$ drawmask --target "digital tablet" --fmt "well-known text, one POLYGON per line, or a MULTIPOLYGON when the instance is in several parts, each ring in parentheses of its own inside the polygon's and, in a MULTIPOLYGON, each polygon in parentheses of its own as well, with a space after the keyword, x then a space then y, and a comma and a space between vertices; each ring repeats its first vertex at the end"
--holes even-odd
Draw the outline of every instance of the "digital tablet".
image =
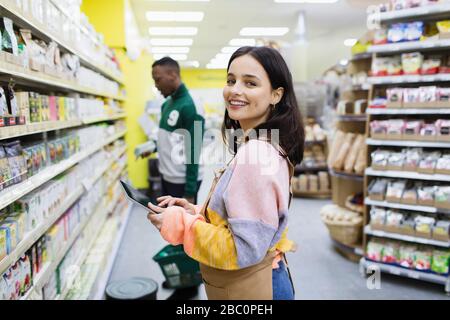
POLYGON ((151 202, 149 197, 148 197, 128 184, 121 180, 120 181, 120 182, 125 192, 125 193, 130 200, 149 211, 153 213, 157 213, 152 210, 148 207, 148 203, 151 202))

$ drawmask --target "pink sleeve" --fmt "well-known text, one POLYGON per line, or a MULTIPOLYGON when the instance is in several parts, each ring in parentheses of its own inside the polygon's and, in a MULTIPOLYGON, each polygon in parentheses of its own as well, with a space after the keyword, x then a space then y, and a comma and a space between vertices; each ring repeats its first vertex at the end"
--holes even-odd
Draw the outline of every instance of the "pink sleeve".
POLYGON ((194 237, 193 226, 197 220, 205 221, 203 215, 197 214, 193 215, 186 212, 183 208, 177 206, 173 206, 164 211, 164 217, 160 232, 163 238, 167 241, 173 245, 183 244, 188 246, 192 246, 194 242, 194 237))

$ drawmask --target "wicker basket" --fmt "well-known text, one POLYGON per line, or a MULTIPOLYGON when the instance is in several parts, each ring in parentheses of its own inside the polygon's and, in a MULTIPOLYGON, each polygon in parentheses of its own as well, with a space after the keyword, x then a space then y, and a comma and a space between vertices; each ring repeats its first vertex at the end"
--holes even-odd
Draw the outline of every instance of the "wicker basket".
POLYGON ((345 207, 350 210, 360 213, 364 213, 364 205, 360 205, 352 203, 352 199, 354 196, 355 195, 351 195, 347 197, 345 203, 345 207))
POLYGON ((338 241, 343 244, 348 245, 353 245, 359 243, 361 238, 362 232, 363 218, 359 215, 354 217, 351 221, 342 221, 330 219, 330 210, 335 210, 341 212, 341 213, 346 211, 350 213, 355 214, 355 213, 346 209, 333 205, 329 205, 322 208, 321 213, 321 218, 324 223, 327 227, 330 233, 330 235, 334 240, 338 241))

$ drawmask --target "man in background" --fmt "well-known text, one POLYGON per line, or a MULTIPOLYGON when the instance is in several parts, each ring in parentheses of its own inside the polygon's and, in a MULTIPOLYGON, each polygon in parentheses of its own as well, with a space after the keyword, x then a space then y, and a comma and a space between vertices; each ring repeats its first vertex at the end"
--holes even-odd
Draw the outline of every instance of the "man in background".
MULTIPOLYGON (((154 62, 152 66, 152 76, 156 87, 166 99, 161 108, 161 116, 158 133, 157 146, 162 187, 162 195, 168 195, 179 198, 184 198, 196 205, 198 192, 202 179, 202 169, 199 162, 204 130, 204 119, 198 112, 193 100, 186 87, 181 81, 179 64, 168 56, 154 62)), ((168 299, 185 299, 193 297, 198 293, 198 286, 178 290, 168 299)), ((167 282, 163 282, 163 287, 168 288, 167 282)), ((186 254, 186 259, 190 259, 186 254)))

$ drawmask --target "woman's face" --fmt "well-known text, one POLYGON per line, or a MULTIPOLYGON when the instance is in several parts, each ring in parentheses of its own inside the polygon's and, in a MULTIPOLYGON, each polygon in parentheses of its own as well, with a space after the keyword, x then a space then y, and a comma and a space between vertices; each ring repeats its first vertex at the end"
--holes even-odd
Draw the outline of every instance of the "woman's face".
POLYGON ((258 125, 266 121, 270 110, 270 105, 278 103, 281 99, 283 89, 273 90, 268 76, 262 65, 252 56, 247 54, 234 59, 229 68, 227 76, 227 83, 223 90, 223 94, 227 110, 230 118, 239 122, 243 130, 254 128, 258 125))

